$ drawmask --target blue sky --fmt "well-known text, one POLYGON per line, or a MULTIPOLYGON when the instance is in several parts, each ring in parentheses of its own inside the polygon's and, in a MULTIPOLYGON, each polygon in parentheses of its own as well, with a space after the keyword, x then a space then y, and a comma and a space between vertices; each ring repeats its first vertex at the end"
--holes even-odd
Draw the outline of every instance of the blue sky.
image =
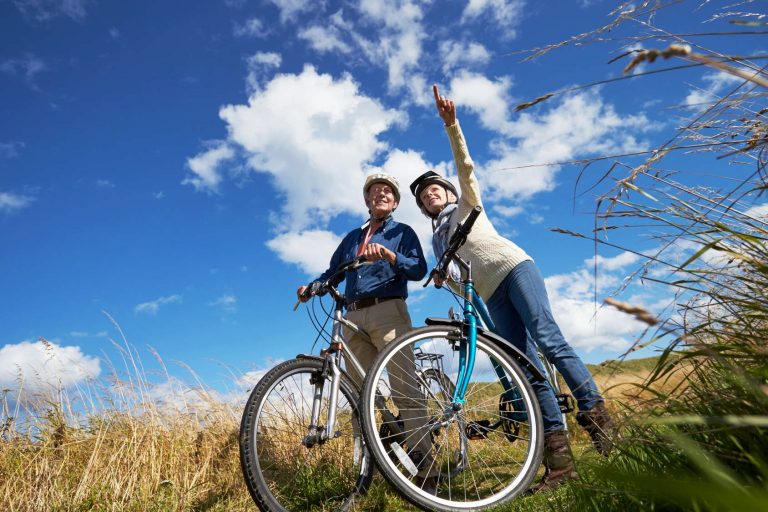
MULTIPOLYGON (((639 323, 606 307, 593 319, 595 286, 599 300, 610 294, 641 261, 630 253, 601 251, 599 281, 592 280, 593 244, 550 231, 553 226, 587 232, 593 223, 596 190, 586 190, 610 164, 590 166, 574 195, 580 165, 523 166, 650 149, 668 136, 686 114, 733 82, 728 77, 703 68, 634 79, 557 96, 518 114, 513 106, 551 91, 619 76, 627 60, 607 63, 622 51, 621 41, 560 49, 528 63, 517 52, 557 41, 606 23, 613 3, 601 0, 530 2, 519 0, 384 1, 224 0, 205 2, 102 2, 94 0, 13 0, 0 3, 0 386, 14 388, 20 367, 28 380, 75 384, 87 376, 105 376, 119 356, 112 342, 121 336, 104 311, 118 323, 151 372, 157 367, 145 347, 153 346, 178 378, 189 378, 184 362, 213 388, 232 388, 234 378, 308 350, 315 335, 305 314, 292 312, 295 288, 323 270, 340 237, 365 219, 360 187, 366 174, 379 170, 395 174, 404 186, 428 168, 454 175, 448 142, 432 104, 431 83, 454 98, 496 228, 530 252, 545 275, 555 311, 567 336, 589 363, 619 356, 643 329, 639 323), (39 336, 54 344, 46 349, 39 336)), ((734 27, 712 17, 722 7, 686 2, 660 12, 655 22, 674 32, 730 30, 734 27)), ((415 284, 410 302, 415 324, 444 312, 448 298, 415 284)), ((657 311, 672 299, 665 291, 632 285, 618 297, 657 311)), ((731 54, 754 54, 765 44, 758 38, 697 40, 731 54)), ((406 194, 396 217, 413 225, 428 248, 429 227, 406 194)), ((617 233, 612 241, 644 250, 655 247, 649 233, 617 233)), ((622 27, 606 35, 617 38, 629 32, 622 27)))

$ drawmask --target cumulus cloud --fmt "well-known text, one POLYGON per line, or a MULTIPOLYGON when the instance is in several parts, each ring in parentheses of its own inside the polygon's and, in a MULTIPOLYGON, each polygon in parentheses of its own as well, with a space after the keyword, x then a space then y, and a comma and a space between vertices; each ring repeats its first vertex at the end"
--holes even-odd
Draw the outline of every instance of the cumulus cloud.
POLYGON ((338 52, 344 54, 350 53, 352 49, 348 44, 343 41, 339 29, 333 25, 327 26, 314 25, 310 27, 303 29, 298 33, 299 38, 306 40, 312 49, 320 53, 338 52))
POLYGON ((465 22, 473 21, 482 16, 487 16, 494 20, 498 26, 502 29, 501 35, 506 38, 512 38, 517 35, 516 28, 522 20, 523 8, 525 4, 525 0, 470 0, 462 13, 462 21, 465 22))
MULTIPOLYGON (((523 202, 535 194, 553 189, 560 165, 553 165, 515 169, 510 168, 538 163, 553 163, 595 155, 619 153, 644 149, 644 145, 636 138, 638 134, 653 128, 653 124, 643 115, 620 116, 611 105, 605 103, 597 92, 570 95, 553 104, 549 109, 539 113, 523 113, 513 121, 497 122, 498 129, 509 138, 503 140, 498 139, 491 144, 496 157, 483 165, 486 172, 484 179, 489 188, 488 198, 493 201, 508 201, 523 202)), ((485 124, 496 122, 498 118, 494 117, 485 124)))
POLYGON ((722 72, 704 74, 702 78, 706 85, 702 88, 692 89, 686 97, 684 103, 688 106, 697 111, 705 110, 710 104, 719 99, 719 93, 723 92, 728 86, 732 88, 736 85, 744 82, 744 80, 731 74, 722 72))
POLYGON ((315 223, 322 223, 341 213, 365 213, 360 189, 366 164, 388 147, 378 136, 404 117, 394 110, 387 110, 375 100, 361 94, 356 83, 348 75, 338 79, 326 74, 319 74, 312 66, 306 66, 300 74, 280 74, 250 97, 247 105, 229 105, 220 109, 220 116, 227 125, 230 143, 242 149, 249 165, 255 171, 269 174, 285 200, 284 207, 286 231, 303 230, 315 223))
POLYGON ((246 83, 248 94, 252 93, 261 89, 262 83, 269 73, 271 69, 278 68, 282 62, 282 56, 274 52, 258 52, 246 59, 248 73, 246 77, 246 83))
POLYGON ((139 304, 134 307, 134 311, 137 313, 145 313, 153 315, 157 314, 161 306, 169 304, 182 303, 182 296, 177 294, 161 297, 157 299, 139 304))
POLYGON ((465 68, 470 68, 484 65, 489 62, 491 55, 489 51, 480 43, 472 41, 464 41, 448 40, 440 43, 438 50, 442 63, 443 72, 447 75, 456 69, 465 68))
POLYGON ((47 21, 56 18, 60 16, 64 16, 76 21, 82 21, 86 16, 86 6, 90 0, 13 0, 14 4, 21 13, 27 18, 39 21, 47 21))
POLYGON ((508 76, 500 77, 494 81, 481 74, 462 71, 456 77, 452 79, 450 83, 448 96, 456 102, 459 113, 465 109, 476 114, 484 127, 501 134, 509 134, 512 130, 512 123, 509 119, 509 108, 511 101, 509 90, 512 84, 512 78, 508 76))
POLYGON ((765 223, 768 219, 768 202, 763 204, 754 206, 746 211, 745 214, 749 216, 757 219, 765 223))
POLYGON ((227 144, 222 142, 218 142, 211 148, 187 160, 187 166, 192 173, 183 180, 181 184, 192 185, 196 190, 211 193, 218 192, 218 188, 223 178, 220 169, 221 164, 226 161, 232 159, 235 155, 234 150, 227 144))
POLYGON ((27 391, 37 392, 60 387, 72 387, 100 375, 100 360, 96 357, 85 355, 79 346, 64 346, 41 339, 35 342, 26 341, 16 344, 8 344, 0 348, 0 389, 23 389, 27 391))
POLYGON ((316 276, 325 271, 328 266, 331 256, 341 241, 341 237, 332 232, 323 230, 299 230, 281 234, 267 242, 267 246, 283 261, 296 265, 300 268, 309 276, 316 276))
POLYGON ((537 193, 553 189, 560 166, 555 165, 509 170, 503 169, 537 163, 555 163, 589 155, 636 150, 642 147, 635 135, 652 128, 652 124, 642 115, 620 116, 612 106, 604 102, 598 92, 579 93, 565 97, 551 104, 545 109, 522 113, 515 119, 511 119, 511 98, 509 92, 512 82, 511 77, 500 77, 492 80, 483 75, 464 71, 451 80, 449 94, 457 103, 460 112, 465 110, 478 115, 481 125, 503 137, 494 140, 490 146, 495 157, 478 168, 484 175, 483 182, 488 188, 487 200, 515 203, 500 205, 507 208, 498 211, 505 216, 519 213, 518 205, 537 193))
POLYGON ((596 262, 598 268, 607 271, 619 270, 628 266, 636 264, 641 260, 641 256, 630 252, 625 252, 613 257, 607 257, 600 255, 593 256, 592 258, 585 260, 585 265, 589 268, 593 268, 596 262))
POLYGON ((588 353, 596 350, 619 351, 627 350, 647 326, 633 318, 613 308, 598 306, 596 311, 594 299, 597 290, 598 299, 617 288, 628 274, 628 269, 639 262, 639 256, 625 252, 613 257, 598 256, 597 280, 593 272, 594 258, 585 261, 585 266, 572 272, 546 277, 545 282, 555 318, 569 343, 573 346, 588 353))
POLYGON ((28 206, 34 201, 32 197, 5 192, 0 192, 0 213, 7 214, 15 212, 28 206))

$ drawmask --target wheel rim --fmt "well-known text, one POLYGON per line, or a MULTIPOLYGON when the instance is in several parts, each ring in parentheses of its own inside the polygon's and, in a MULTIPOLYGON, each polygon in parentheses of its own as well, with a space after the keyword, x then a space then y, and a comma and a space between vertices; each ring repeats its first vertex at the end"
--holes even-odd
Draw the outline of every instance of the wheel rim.
MULTIPOLYGON (((354 494, 364 473, 365 457, 360 429, 355 424, 353 403, 357 399, 347 385, 342 384, 339 394, 339 406, 335 430, 340 436, 309 448, 301 443, 309 431, 312 407, 313 386, 309 379, 321 366, 311 367, 305 364, 288 370, 276 378, 264 392, 258 406, 249 443, 255 465, 254 472, 264 485, 262 491, 272 501, 288 510, 300 509, 304 510, 323 509, 330 503, 344 503, 354 494)), ((322 423, 327 417, 330 381, 324 387, 320 418, 322 423)))
MULTIPOLYGON (((450 402, 444 398, 450 393, 434 393, 425 397, 428 418, 441 428, 432 432, 434 466, 436 470, 426 471, 422 466, 416 477, 403 465, 392 459, 385 461, 384 475, 400 490, 419 503, 435 506, 471 509, 482 508, 508 500, 525 490, 535 475, 540 461, 541 423, 538 411, 516 424, 513 432, 503 426, 510 419, 499 406, 502 389, 492 365, 490 355, 500 363, 509 381, 519 393, 521 403, 536 404, 529 387, 516 366, 510 363, 508 357, 482 339, 478 339, 478 350, 473 379, 468 387, 465 407, 460 411, 447 411, 450 402), (489 420, 489 425, 498 423, 495 430, 486 429, 483 441, 468 440, 467 425, 482 419, 489 420), (437 495, 429 495, 422 479, 429 476, 438 476, 437 495)), ((396 346, 386 351, 371 374, 368 387, 372 388, 373 382, 386 379, 387 373, 383 366, 392 363, 393 353, 407 345, 442 354, 446 374, 451 380, 456 378, 458 355, 448 348, 447 338, 454 331, 442 330, 428 330, 394 342, 396 346)), ((375 427, 380 424, 381 414, 371 393, 367 393, 366 420, 375 427)), ((366 431, 377 460, 386 449, 373 428, 366 431)), ((389 396, 382 394, 388 408, 395 409, 393 392, 389 389, 389 396)))

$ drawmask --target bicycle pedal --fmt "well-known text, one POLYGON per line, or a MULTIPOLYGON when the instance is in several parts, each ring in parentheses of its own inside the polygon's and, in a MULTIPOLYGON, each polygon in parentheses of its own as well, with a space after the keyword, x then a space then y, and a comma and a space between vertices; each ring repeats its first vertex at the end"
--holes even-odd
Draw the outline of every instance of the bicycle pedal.
POLYGON ((572 412, 575 410, 575 402, 573 398, 570 394, 563 393, 555 395, 561 412, 564 414, 572 412))
POLYGON ((491 429, 490 420, 480 420, 476 422, 470 422, 465 429, 466 434, 468 439, 472 440, 487 439, 487 432, 491 429))

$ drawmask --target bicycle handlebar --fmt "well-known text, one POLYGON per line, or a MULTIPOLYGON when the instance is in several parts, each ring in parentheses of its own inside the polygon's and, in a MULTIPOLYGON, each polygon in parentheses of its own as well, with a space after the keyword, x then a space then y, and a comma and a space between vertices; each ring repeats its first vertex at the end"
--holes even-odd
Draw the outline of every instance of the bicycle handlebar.
POLYGON ((482 206, 477 205, 471 211, 463 223, 459 223, 454 233, 450 238, 448 248, 442 256, 437 264, 430 273, 429 277, 423 286, 426 287, 437 276, 444 280, 447 276, 447 269, 450 262, 455 257, 458 250, 466 242, 467 238, 471 231, 473 226, 483 209, 482 206))
MULTIPOLYGON (((334 273, 323 282, 313 281, 307 287, 300 297, 308 299, 314 295, 322 295, 331 290, 335 290, 335 287, 341 282, 343 275, 347 272, 355 270, 363 266, 373 264, 373 261, 366 260, 362 255, 341 264, 334 273)), ((298 307, 302 301, 298 300, 294 306, 294 312, 298 307)))

